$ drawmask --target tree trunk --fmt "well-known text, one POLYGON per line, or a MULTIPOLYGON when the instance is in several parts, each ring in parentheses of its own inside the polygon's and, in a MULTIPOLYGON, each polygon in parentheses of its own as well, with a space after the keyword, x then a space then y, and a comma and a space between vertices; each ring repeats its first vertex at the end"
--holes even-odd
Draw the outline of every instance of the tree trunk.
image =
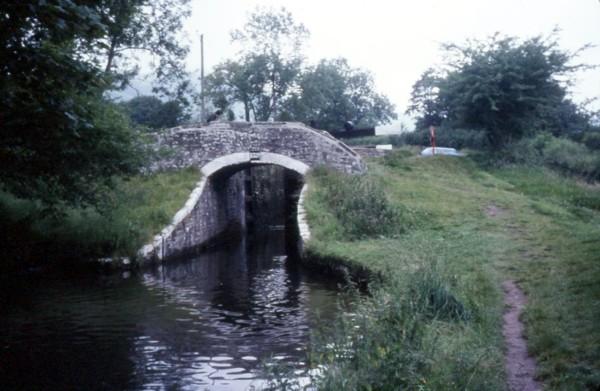
POLYGON ((117 37, 112 37, 111 42, 111 43, 108 54, 108 58, 107 63, 105 69, 105 73, 109 73, 112 66, 113 61, 116 54, 117 41, 117 37))
POLYGON ((274 121, 277 113, 276 109, 277 105, 276 80, 276 76, 275 72, 274 72, 271 79, 272 85, 272 104, 270 110, 270 112, 268 117, 274 121))
POLYGON ((250 122, 250 109, 247 102, 244 102, 245 118, 246 121, 249 122, 250 122))

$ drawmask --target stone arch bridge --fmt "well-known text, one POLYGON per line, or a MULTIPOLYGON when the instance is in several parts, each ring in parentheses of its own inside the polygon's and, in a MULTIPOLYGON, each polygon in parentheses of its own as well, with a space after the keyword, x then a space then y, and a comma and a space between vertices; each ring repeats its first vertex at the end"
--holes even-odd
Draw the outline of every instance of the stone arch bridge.
POLYGON ((360 173, 365 171, 365 166, 359 155, 342 142, 332 137, 329 133, 308 127, 300 123, 272 122, 257 123, 239 122, 217 122, 204 127, 174 128, 159 137, 157 146, 165 146, 176 151, 173 156, 160 162, 159 166, 171 168, 181 168, 191 166, 197 166, 203 170, 203 175, 208 176, 223 168, 259 164, 275 164, 294 170, 303 175, 308 168, 320 165, 326 165, 347 173, 360 173))
MULTIPOLYGON (((175 216, 171 224, 165 228, 148 244, 141 249, 138 255, 142 261, 161 260, 181 255, 201 246, 228 229, 232 224, 245 227, 245 203, 247 199, 247 168, 268 165, 279 166, 291 171, 303 183, 302 178, 310 168, 325 165, 349 174, 359 174, 366 171, 366 166, 358 154, 342 142, 332 137, 329 133, 311 128, 299 123, 275 122, 256 123, 240 122, 216 122, 206 126, 173 128, 158 136, 156 147, 170 150, 166 157, 155 164, 153 170, 180 168, 195 166, 201 170, 202 177, 183 208, 175 216)), ((301 205, 299 205, 299 223, 301 232, 306 231, 301 205)))

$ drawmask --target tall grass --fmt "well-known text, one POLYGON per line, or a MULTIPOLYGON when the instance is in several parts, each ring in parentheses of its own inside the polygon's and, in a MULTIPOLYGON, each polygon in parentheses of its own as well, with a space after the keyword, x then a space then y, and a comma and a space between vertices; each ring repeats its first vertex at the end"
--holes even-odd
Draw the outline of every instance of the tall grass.
POLYGON ((355 296, 358 302, 352 312, 340 316, 337 321, 324 327, 315 334, 309 359, 312 367, 312 385, 318 390, 385 390, 412 389, 431 390, 498 389, 496 377, 478 371, 481 357, 466 354, 454 357, 453 363, 442 362, 446 357, 443 344, 439 344, 438 337, 431 331, 436 327, 459 327, 472 319, 465 305, 453 294, 451 280, 434 262, 425 262, 423 266, 403 276, 392 272, 382 286, 372 289, 369 296, 355 296), (447 368, 445 372, 439 368, 447 368))
POLYGON ((506 147, 506 157, 513 162, 533 166, 538 166, 543 165, 557 170, 563 173, 577 175, 589 180, 600 180, 600 154, 591 150, 583 144, 578 143, 565 138, 558 138, 548 134, 540 134, 534 137, 523 139, 506 147))
POLYGON ((111 256, 133 256, 136 251, 165 225, 169 223, 172 217, 183 204, 199 179, 200 175, 196 169, 188 169, 175 172, 166 172, 127 178, 116 178, 113 189, 105 189, 98 205, 85 207, 75 207, 63 205, 52 214, 48 214, 42 203, 35 200, 23 200, 5 192, 0 192, 0 216, 3 233, 2 244, 7 250, 7 258, 17 263, 41 263, 53 260, 79 259, 84 260, 89 258, 111 256))
POLYGON ((356 240, 371 237, 394 236, 405 231, 408 226, 408 217, 406 212, 403 208, 391 204, 387 198, 381 184, 376 180, 367 176, 346 175, 326 168, 313 169, 312 177, 316 185, 316 195, 328 208, 337 219, 340 239, 356 240))

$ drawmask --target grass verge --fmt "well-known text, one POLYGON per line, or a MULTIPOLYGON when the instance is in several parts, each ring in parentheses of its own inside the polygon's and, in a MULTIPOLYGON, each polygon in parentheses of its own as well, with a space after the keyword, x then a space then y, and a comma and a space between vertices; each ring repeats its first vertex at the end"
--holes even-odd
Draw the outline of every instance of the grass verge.
POLYGON ((540 378, 550 390, 591 390, 600 388, 600 254, 600 188, 544 170, 518 166, 500 169, 485 169, 468 158, 437 157, 423 158, 401 151, 386 158, 369 162, 368 178, 381 184, 391 208, 402 208, 408 229, 401 235, 366 235, 358 239, 344 235, 343 211, 335 210, 322 193, 329 191, 320 182, 319 174, 309 176, 310 190, 305 204, 312 231, 308 252, 324 259, 344 259, 348 264, 370 269, 386 277, 384 281, 352 316, 340 320, 336 340, 316 345, 314 365, 326 365, 329 369, 316 379, 322 389, 394 389, 395 384, 405 385, 409 389, 432 390, 445 389, 504 390, 503 346, 501 317, 503 310, 501 283, 506 278, 514 278, 530 298, 524 316, 530 352, 538 359, 540 378))
POLYGON ((69 260, 84 260, 97 257, 114 256, 132 256, 143 244, 147 242, 169 222, 177 211, 183 206, 201 176, 197 169, 186 169, 181 171, 164 172, 123 179, 115 179, 115 185, 113 189, 105 191, 100 203, 95 207, 78 208, 70 207, 60 208, 59 212, 51 215, 46 214, 41 204, 35 201, 19 199, 7 193, 0 193, 0 213, 2 228, 5 233, 2 240, 7 253, 6 259, 13 259, 18 264, 38 264, 52 261, 69 260))

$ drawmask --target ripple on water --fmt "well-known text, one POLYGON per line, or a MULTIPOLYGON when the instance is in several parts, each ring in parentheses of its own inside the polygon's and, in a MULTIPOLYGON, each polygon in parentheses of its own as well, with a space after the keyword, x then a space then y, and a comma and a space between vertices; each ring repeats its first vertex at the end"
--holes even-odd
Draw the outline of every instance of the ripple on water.
POLYGON ((299 371, 305 369, 305 353, 311 326, 317 310, 325 317, 337 308, 335 304, 336 291, 291 266, 290 260, 267 251, 257 259, 247 254, 245 247, 213 251, 188 262, 176 263, 141 274, 132 274, 128 279, 95 276, 76 279, 64 276, 12 283, 16 289, 5 289, 10 305, 2 314, 0 325, 0 363, 9 363, 8 371, 1 372, 0 384, 6 389, 48 389, 48 382, 56 385, 53 389, 117 389, 126 391, 175 389, 188 390, 244 390, 260 383, 262 362, 272 357, 275 362, 289 363, 299 371), (32 374, 24 379, 23 372, 32 374))

